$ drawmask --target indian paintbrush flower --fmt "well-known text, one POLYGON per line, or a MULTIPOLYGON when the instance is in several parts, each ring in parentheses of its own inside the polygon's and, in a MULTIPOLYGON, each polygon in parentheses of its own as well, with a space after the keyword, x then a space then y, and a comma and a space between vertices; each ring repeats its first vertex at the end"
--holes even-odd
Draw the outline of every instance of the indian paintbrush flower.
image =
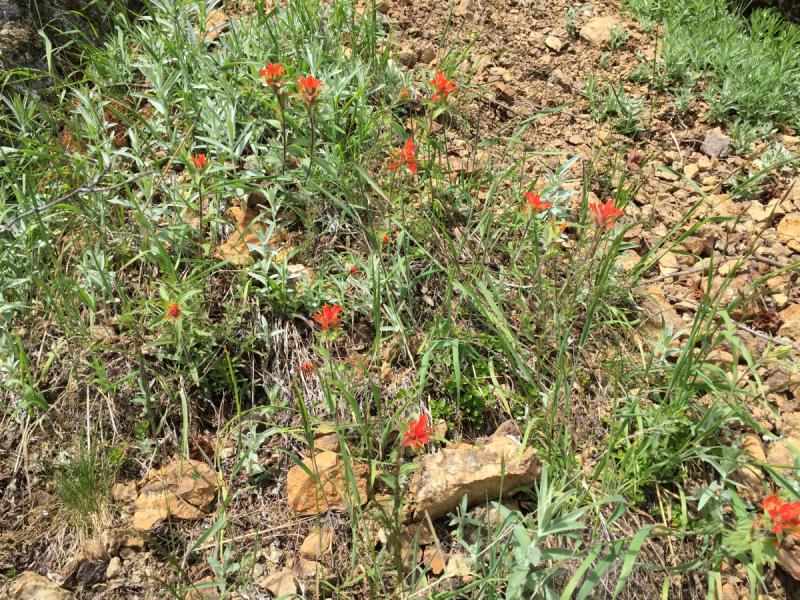
POLYGON ((275 64, 267 63, 266 68, 260 70, 260 77, 265 78, 265 82, 276 94, 279 94, 279 88, 283 86, 286 82, 282 79, 286 74, 284 68, 281 64, 275 64))
POLYGON ((206 154, 204 153, 196 157, 192 156, 189 159, 195 166, 198 170, 202 170, 208 163, 206 159, 206 154))
POLYGON ((172 303, 168 305, 166 314, 164 315, 164 319, 168 321, 178 321, 181 316, 182 316, 182 312, 178 303, 172 303))
POLYGON ((404 435, 404 439, 401 445, 404 446, 411 446, 415 448, 421 447, 429 442, 429 435, 433 430, 427 424, 427 415, 423 414, 418 421, 412 421, 408 423, 408 428, 404 435))
POLYGON ((753 527, 761 526, 779 535, 780 535, 784 529, 796 537, 800 537, 800 502, 786 503, 781 500, 778 492, 763 501, 760 505, 766 513, 759 516, 753 527), (766 523, 764 520, 765 516, 767 519, 766 523))
POLYGON ((537 214, 552 207, 551 203, 546 201, 542 202, 540 196, 531 192, 526 192, 525 196, 527 203, 522 206, 522 212, 526 213, 528 209, 531 209, 534 214, 537 214))
POLYGON ((323 82, 310 75, 304 78, 298 78, 297 82, 298 90, 308 108, 312 107, 318 98, 323 86, 323 82))
POLYGON ((435 91, 431 98, 435 102, 445 103, 449 94, 456 91, 457 88, 453 82, 447 79, 447 77, 443 71, 439 71, 433 79, 429 83, 434 87, 435 91))
POLYGON ((623 211, 616 208, 614 199, 613 198, 605 203, 590 204, 589 207, 593 214, 593 219, 599 231, 613 226, 617 218, 625 213, 623 211))
POLYGON ((329 326, 333 325, 339 321, 339 315, 341 312, 343 307, 341 305, 332 307, 326 304, 323 308, 321 312, 313 315, 313 319, 320 325, 322 330, 327 330, 329 326))
POLYGON ((417 160, 414 155, 417 147, 410 138, 408 139, 403 147, 398 149, 394 150, 394 156, 390 158, 390 163, 387 168, 393 172, 399 171, 404 165, 412 173, 416 174, 417 170, 417 160))

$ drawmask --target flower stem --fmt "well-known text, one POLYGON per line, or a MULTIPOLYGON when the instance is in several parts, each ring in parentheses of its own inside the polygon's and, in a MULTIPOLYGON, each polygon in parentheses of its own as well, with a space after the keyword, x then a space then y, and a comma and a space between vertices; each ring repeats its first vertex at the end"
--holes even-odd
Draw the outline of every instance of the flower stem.
POLYGON ((312 166, 313 157, 315 141, 315 128, 314 107, 309 105, 309 115, 311 130, 310 149, 308 169, 305 177, 304 186, 308 181, 312 166))

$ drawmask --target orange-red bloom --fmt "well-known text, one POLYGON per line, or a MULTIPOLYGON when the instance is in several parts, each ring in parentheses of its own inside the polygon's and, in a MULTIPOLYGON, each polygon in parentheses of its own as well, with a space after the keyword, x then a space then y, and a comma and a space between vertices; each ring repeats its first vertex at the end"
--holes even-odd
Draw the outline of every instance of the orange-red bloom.
POLYGON ((616 208, 614 199, 613 198, 604 204, 590 204, 589 206, 590 210, 594 213, 593 218, 597 227, 601 230, 613 226, 617 218, 625 212, 616 208))
POLYGON ((310 75, 304 78, 298 78, 297 82, 298 90, 305 101, 307 106, 312 106, 318 98, 318 96, 322 89, 323 85, 322 81, 310 75))
POLYGON ((349 270, 351 275, 352 275, 356 274, 358 269, 357 268, 355 265, 352 265, 349 270))
POLYGON ((416 174, 417 170, 417 160, 414 155, 417 147, 411 139, 408 139, 402 148, 394 150, 394 156, 390 158, 390 163, 387 168, 393 172, 400 170, 403 166, 407 167, 410 172, 416 174))
POLYGON ((202 170, 208 163, 206 159, 206 155, 205 153, 195 157, 190 157, 189 160, 196 166, 198 170, 202 170))
POLYGON ((405 99, 406 98, 408 98, 409 94, 409 90, 408 88, 404 88, 400 93, 400 96, 405 99))
POLYGON ((182 312, 180 308, 178 303, 173 303, 167 306, 167 312, 164 316, 164 319, 171 321, 177 321, 182 316, 182 312))
POLYGON ((313 319, 320 324, 322 330, 327 330, 329 326, 333 325, 339 321, 338 317, 342 310, 343 306, 334 306, 324 305, 321 313, 314 314, 313 319))
POLYGON ((542 202, 539 195, 531 192, 525 192, 525 197, 528 203, 523 205, 522 212, 526 213, 529 208, 536 214, 552 207, 550 202, 542 202))
POLYGON ((758 525, 762 526, 778 535, 780 535, 784 529, 796 537, 800 537, 800 502, 784 503, 780 498, 778 493, 765 499, 760 505, 765 510, 766 514, 760 515, 754 526, 758 525), (770 525, 769 528, 762 520, 767 515, 769 519, 770 525))
POLYGON ((265 78, 265 81, 267 85, 277 92, 277 89, 286 83, 282 78, 286 75, 284 68, 281 64, 275 64, 267 63, 266 68, 260 70, 260 76, 265 78))
POLYGON ((314 365, 310 361, 306 361, 298 366, 297 370, 307 377, 311 375, 314 371, 314 365))
POLYGON ((404 446, 411 446, 415 448, 423 446, 429 442, 429 434, 434 430, 427 426, 427 415, 423 414, 416 422, 412 421, 408 423, 408 429, 404 434, 404 439, 401 445, 404 446))
POLYGON ((433 80, 430 80, 430 84, 435 88, 435 93, 431 96, 434 102, 438 101, 445 102, 449 94, 456 91, 458 89, 452 81, 448 80, 444 72, 440 71, 436 75, 433 80))
POLYGON ((382 239, 384 243, 388 243, 389 241, 389 236, 386 234, 385 233, 382 237, 382 239))

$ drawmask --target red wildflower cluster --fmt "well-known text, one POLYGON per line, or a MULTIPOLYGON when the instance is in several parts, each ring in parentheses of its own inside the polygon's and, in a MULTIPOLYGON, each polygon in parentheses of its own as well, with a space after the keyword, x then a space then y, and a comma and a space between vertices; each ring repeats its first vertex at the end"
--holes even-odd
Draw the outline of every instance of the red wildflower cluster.
POLYGON ((349 271, 351 275, 355 275, 356 274, 358 270, 356 266, 354 265, 352 265, 349 270, 349 271))
POLYGON ((281 64, 275 64, 267 63, 266 68, 260 70, 260 76, 264 78, 267 85, 277 93, 278 88, 284 85, 285 81, 282 79, 286 74, 284 68, 281 64))
POLYGON ((760 515, 754 526, 760 525, 780 536, 784 529, 796 537, 800 537, 800 502, 786 503, 781 500, 778 493, 767 498, 759 505, 765 510, 766 514, 760 515), (763 520, 764 517, 768 517, 769 523, 765 524, 763 520))
POLYGON ((298 90, 305 101, 307 107, 313 106, 321 91, 324 83, 310 75, 304 78, 298 78, 297 82, 298 90))
POLYGON ((405 89, 401 90, 400 95, 401 98, 406 99, 409 97, 409 89, 407 88, 403 88, 405 89))
POLYGON ((522 205, 522 212, 526 213, 529 207, 535 215, 551 207, 551 203, 541 201, 540 195, 530 192, 526 192, 525 196, 527 203, 522 205))
POLYGON ((408 429, 404 434, 404 439, 401 445, 404 446, 411 446, 415 448, 423 446, 429 442, 429 435, 433 430, 427 424, 427 415, 423 414, 417 422, 412 421, 408 423, 408 429))
POLYGON ((385 233, 382 237, 382 240, 384 243, 388 243, 389 241, 389 236, 386 234, 385 233))
POLYGON ((208 163, 206 159, 206 155, 205 153, 195 157, 190 157, 189 159, 195 166, 198 170, 202 170, 208 163))
POLYGON ((429 82, 436 90, 431 99, 435 102, 440 100, 443 104, 450 93, 457 91, 457 88, 452 81, 448 80, 444 72, 440 70, 433 79, 429 82))
POLYGON ((322 312, 313 315, 313 319, 320 325, 322 330, 327 330, 329 326, 333 325, 339 321, 339 315, 342 310, 343 306, 334 306, 324 305, 322 311, 322 312))
POLYGON ((307 377, 314 373, 314 365, 310 361, 306 361, 298 366, 297 370, 307 377))
POLYGON ((394 150, 394 156, 390 158, 390 163, 387 168, 393 172, 399 171, 403 166, 407 167, 410 172, 416 174, 417 170, 417 160, 414 155, 417 149, 417 147, 410 138, 408 139, 402 148, 394 150))
POLYGON ((168 321, 177 321, 182 316, 182 312, 180 308, 178 303, 173 303, 167 306, 167 312, 163 317, 168 321))
POLYGON ((594 213, 593 218, 598 229, 601 230, 613 226, 617 218, 625 213, 623 211, 616 208, 614 199, 612 199, 603 204, 599 203, 589 205, 590 210, 594 213))

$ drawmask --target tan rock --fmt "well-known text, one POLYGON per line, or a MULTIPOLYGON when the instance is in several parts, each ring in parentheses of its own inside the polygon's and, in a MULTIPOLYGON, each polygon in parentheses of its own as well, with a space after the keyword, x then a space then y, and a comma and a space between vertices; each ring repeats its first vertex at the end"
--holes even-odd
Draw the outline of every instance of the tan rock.
POLYGON ((712 169, 712 164, 710 160, 705 156, 701 156, 697 162, 697 166, 700 172, 706 173, 712 169))
POLYGON ((118 557, 113 557, 110 561, 106 570, 106 579, 109 580, 114 578, 121 572, 122 568, 122 560, 118 557))
POLYGON ((795 580, 800 580, 800 545, 795 545, 791 548, 781 547, 778 551, 778 558, 784 571, 790 574, 795 580))
MULTIPOLYGON (((643 308, 647 311, 646 329, 650 336, 658 336, 663 328, 667 328, 672 327, 673 335, 687 326, 677 312, 670 304, 665 295, 662 287, 653 285, 646 288, 644 293, 646 296, 642 304, 643 308)), ((675 340, 672 344, 679 345, 679 341, 675 340)))
POLYGON ((413 68, 417 61, 417 54, 414 50, 409 47, 405 47, 400 50, 397 54, 397 61, 402 65, 409 68, 413 68))
MULTIPOLYGON (((310 514, 329 510, 328 501, 333 506, 342 506, 345 502, 340 493, 345 495, 349 504, 356 501, 354 490, 349 490, 342 459, 332 452, 323 452, 315 456, 315 462, 310 456, 303 461, 303 465, 316 476, 312 479, 298 464, 291 468, 287 476, 287 485, 288 503, 294 512, 300 514, 310 514)), ((367 466, 360 462, 353 460, 351 466, 358 493, 358 504, 363 505, 367 500, 367 466)))
POLYGON ((658 262, 659 268, 661 275, 666 275, 680 271, 680 266, 676 255, 668 252, 661 257, 658 262))
POLYGON ((219 591, 216 585, 207 585, 214 581, 210 575, 195 583, 194 582, 192 589, 190 589, 186 596, 186 600, 218 600, 219 596, 219 591), (205 585, 201 587, 204 583, 205 585))
POLYGON ((792 446, 800 452, 800 440, 793 438, 785 438, 769 444, 766 462, 772 466, 777 467, 778 471, 787 476, 792 477, 798 472, 791 467, 794 463, 794 455, 788 446, 792 446))
POLYGON ((785 215, 777 226, 776 229, 778 233, 778 240, 783 243, 792 250, 796 252, 800 252, 800 212, 794 212, 785 215))
MULTIPOLYGON (((220 34, 229 31, 230 27, 229 17, 224 11, 218 10, 212 10, 207 14, 205 32, 205 40, 216 40, 220 34)), ((198 41, 202 40, 201 35, 198 33, 198 41)))
POLYGON ((790 304, 783 310, 778 313, 778 315, 784 323, 778 331, 778 336, 788 338, 796 343, 800 343, 800 304, 790 304))
POLYGON ((588 21, 580 30, 580 37, 592 46, 600 48, 606 47, 609 43, 611 39, 611 31, 616 27, 621 27, 623 23, 612 17, 595 17, 588 21))
MULTIPOLYGON (((757 502, 766 498, 767 494, 764 490, 764 473, 760 466, 754 465, 744 465, 733 472, 731 479, 748 487, 738 489, 741 497, 749 502, 757 502)), ((747 434, 743 437, 740 447, 746 455, 757 461, 766 462, 766 457, 764 451, 763 444, 759 436, 752 434, 747 434)))
POLYGON ((266 589, 276 597, 295 595, 297 591, 294 574, 291 569, 285 568, 279 572, 265 578, 259 583, 260 587, 266 589))
POLYGON ((110 556, 103 546, 98 540, 90 539, 84 542, 81 548, 83 554, 87 561, 92 562, 107 562, 110 560, 110 556))
POLYGON ((469 506, 498 498, 501 492, 501 479, 503 492, 525 485, 530 485, 537 480, 541 472, 541 466, 533 450, 527 449, 520 455, 521 447, 498 430, 483 448, 466 444, 442 449, 435 453, 422 456, 409 487, 408 498, 416 503, 413 507, 415 518, 420 519, 428 512, 431 519, 436 519, 455 509, 466 494, 469 506))
POLYGON ((134 512, 133 525, 135 529, 146 531, 150 529, 160 520, 166 518, 168 514, 176 518, 193 520, 201 518, 207 515, 211 504, 215 498, 215 492, 218 486, 218 474, 204 462, 176 458, 166 467, 151 474, 150 482, 145 486, 133 504, 134 512))
POLYGON ((31 571, 27 571, 22 575, 20 579, 11 586, 4 597, 10 600, 74 600, 74 596, 69 592, 60 588, 52 581, 46 577, 37 574, 31 571))
POLYGON ((562 41, 557 37, 551 35, 546 38, 545 43, 547 47, 556 52, 561 52, 563 45, 562 41))
POLYGON ((134 501, 138 495, 138 490, 136 482, 132 481, 127 484, 119 483, 115 484, 112 489, 112 496, 115 501, 125 503, 129 503, 134 501))
MULTIPOLYGON (((219 247, 215 255, 218 260, 229 260, 231 265, 238 266, 250 264, 254 258, 261 256, 255 249, 251 250, 249 245, 262 246, 255 231, 267 232, 268 227, 263 223, 251 224, 259 214, 257 208, 248 208, 245 213, 240 207, 233 206, 228 209, 226 216, 234 225, 235 229, 231 234, 227 242, 219 247)), ((275 249, 272 244, 268 243, 266 250, 275 249)))
POLYGON ((698 165, 694 164, 687 164, 684 168, 684 174, 688 180, 694 180, 697 178, 699 171, 698 165))
POLYGON ((739 600, 739 594, 735 586, 730 583, 726 583, 722 585, 721 594, 721 600, 739 600))
POLYGON ((466 557, 459 555, 452 555, 449 560, 445 569, 447 574, 452 574, 461 578, 466 583, 470 583, 474 580, 471 574, 471 568, 466 557))
POLYGON ((308 559, 315 560, 319 560, 320 556, 330 552, 331 546, 333 539, 333 529, 327 528, 321 533, 318 529, 311 532, 302 543, 300 550, 300 555, 308 559))
POLYGON ((445 562, 445 558, 437 545, 430 545, 425 550, 423 556, 423 561, 426 566, 429 567, 434 575, 439 575, 443 573, 446 567, 445 562))

